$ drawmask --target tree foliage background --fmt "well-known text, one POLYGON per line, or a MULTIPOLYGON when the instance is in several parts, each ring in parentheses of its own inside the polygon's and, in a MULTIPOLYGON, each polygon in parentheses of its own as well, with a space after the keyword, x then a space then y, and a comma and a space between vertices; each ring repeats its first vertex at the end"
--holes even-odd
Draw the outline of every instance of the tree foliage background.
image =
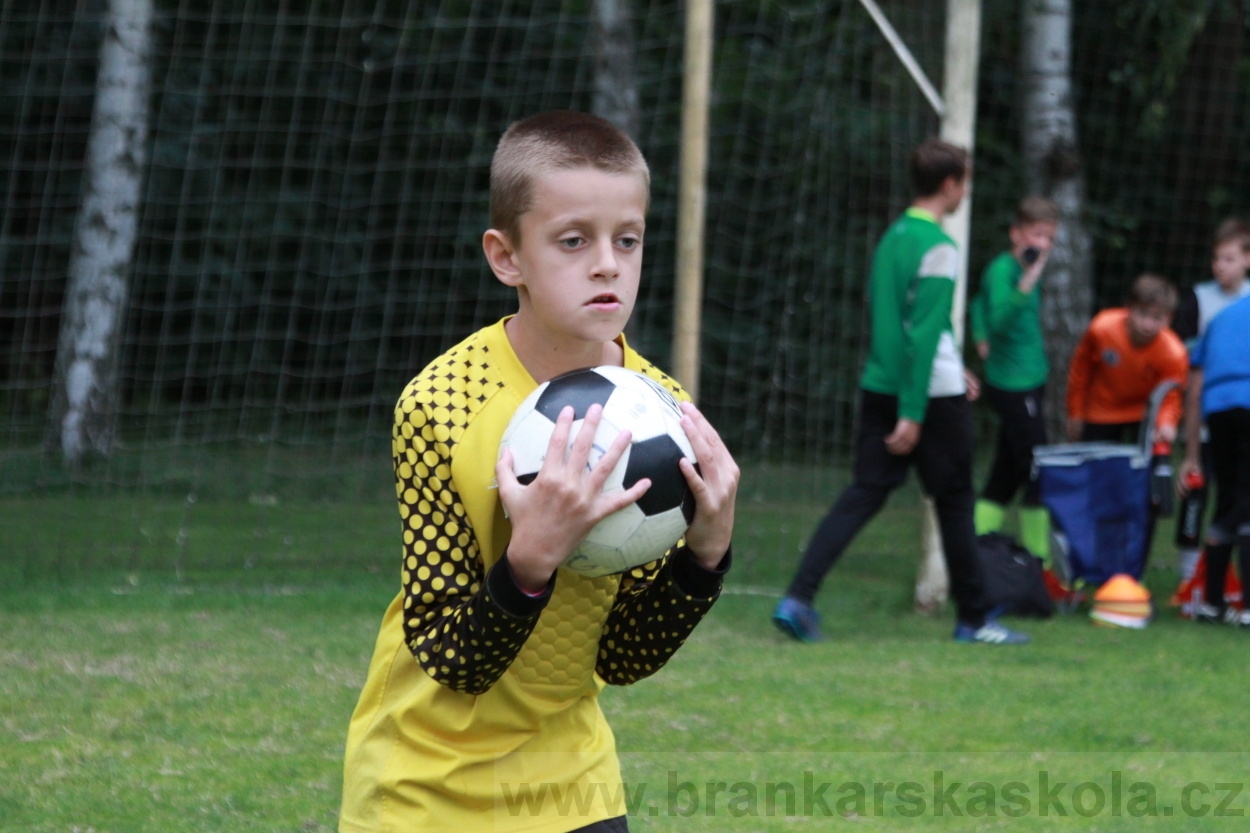
MULTIPOLYGON (((326 451, 329 459, 377 455, 389 436, 392 403, 405 381, 445 347, 511 310, 513 301, 485 267, 478 242, 487 222, 487 170, 494 143, 511 120, 548 107, 590 109, 594 90, 590 0, 480 3, 463 0, 380 0, 376 2, 159 0, 155 27, 150 143, 140 233, 122 346, 119 436, 122 450, 239 448, 257 443, 326 451)), ((906 150, 938 127, 936 118, 855 0, 723 0, 717 4, 704 337, 702 404, 742 457, 838 464, 849 450, 855 386, 866 334, 864 279, 875 240, 907 200, 906 150)), ((1079 138, 1089 184, 1088 218, 1095 235, 1094 288, 1099 305, 1114 304, 1133 275, 1150 268, 1186 286, 1207 276, 1209 233, 1224 215, 1250 212, 1250 8, 1245 0, 1088 0, 1076 4, 1073 51, 1079 138)), ((62 482, 44 453, 55 353, 105 15, 102 0, 50 5, 0 0, 0 412, 1 493, 62 482)), ((654 187, 647 237, 646 280, 631 339, 663 366, 669 351, 681 89, 682 4, 673 0, 633 0, 641 145, 652 166, 654 187)), ((1012 204, 1022 195, 1018 100, 1019 0, 985 0, 971 256, 972 279, 1001 247, 1012 204)), ((881 3, 930 76, 941 83, 943 4, 927 0, 881 3)), ((113 482, 149 482, 161 475, 107 461, 96 469, 113 482)))

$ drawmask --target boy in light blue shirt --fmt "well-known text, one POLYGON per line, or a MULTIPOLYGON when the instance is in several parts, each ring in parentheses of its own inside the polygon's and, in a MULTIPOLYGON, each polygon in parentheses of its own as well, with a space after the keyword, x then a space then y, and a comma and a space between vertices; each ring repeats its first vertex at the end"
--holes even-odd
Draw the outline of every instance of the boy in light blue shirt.
POLYGON ((1208 427, 1212 474, 1216 485, 1216 509, 1205 539, 1207 566, 1203 604, 1195 606, 1194 619, 1200 622, 1226 621, 1250 629, 1250 609, 1230 616, 1225 606, 1224 591, 1226 576, 1234 545, 1238 548, 1240 574, 1244 581, 1250 574, 1250 298, 1242 298, 1215 317, 1193 348, 1186 414, 1187 447, 1180 478, 1182 486, 1189 475, 1202 472, 1200 435, 1203 423, 1208 427))

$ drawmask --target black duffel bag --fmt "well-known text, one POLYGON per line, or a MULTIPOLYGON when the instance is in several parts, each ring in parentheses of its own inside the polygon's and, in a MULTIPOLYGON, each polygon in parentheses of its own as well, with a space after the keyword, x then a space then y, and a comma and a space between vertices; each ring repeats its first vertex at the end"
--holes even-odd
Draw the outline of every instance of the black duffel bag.
POLYGON ((1041 561, 1010 536, 999 532, 992 532, 977 536, 976 549, 987 605, 997 613, 1018 616, 1050 617, 1054 612, 1054 604, 1046 588, 1041 561))

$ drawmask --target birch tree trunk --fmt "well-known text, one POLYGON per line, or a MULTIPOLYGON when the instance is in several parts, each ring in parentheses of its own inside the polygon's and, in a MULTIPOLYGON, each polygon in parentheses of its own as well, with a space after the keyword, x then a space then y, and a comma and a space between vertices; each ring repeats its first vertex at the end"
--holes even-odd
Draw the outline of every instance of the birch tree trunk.
POLYGON ((592 5, 595 39, 596 65, 592 109, 594 113, 617 126, 637 141, 640 128, 640 109, 635 54, 635 39, 629 15, 629 0, 594 0, 592 5))
POLYGON ((118 354, 129 290, 129 279, 137 234, 148 127, 149 54, 152 0, 109 0, 87 155, 83 201, 77 217, 58 346, 54 395, 52 400, 53 442, 59 446, 66 464, 77 465, 90 455, 109 455, 112 451, 118 402, 118 354))
MULTIPOLYGON (((641 125, 640 103, 636 70, 636 50, 634 33, 630 18, 629 0, 593 0, 591 12, 593 20, 594 46, 596 58, 592 104, 592 112, 615 125, 638 142, 641 125)), ((635 342, 637 335, 637 317, 631 315, 625 326, 626 338, 635 342)))
POLYGON ((1092 243, 1084 214, 1086 194, 1083 166, 1078 146, 1071 78, 1072 0, 1023 0, 1021 61, 1022 99, 1022 147, 1029 191, 1047 196, 1060 207, 1062 219, 1042 281, 1042 323, 1051 372, 1047 388, 1047 426, 1051 442, 1064 441, 1064 403, 1068 363, 1092 313, 1092 243))

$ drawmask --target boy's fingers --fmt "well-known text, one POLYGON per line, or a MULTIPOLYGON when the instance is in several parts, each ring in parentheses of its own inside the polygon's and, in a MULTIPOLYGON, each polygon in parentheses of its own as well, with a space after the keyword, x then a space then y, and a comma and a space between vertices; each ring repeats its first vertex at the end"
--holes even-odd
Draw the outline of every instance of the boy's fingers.
POLYGON ((504 448, 495 466, 495 470, 497 482, 501 484, 507 481, 516 481, 514 470, 512 453, 510 448, 504 448))
POLYGON ((698 464, 697 470, 693 461, 687 460, 683 463, 683 471, 697 499, 711 494, 710 489, 715 488, 728 494, 735 490, 740 472, 719 434, 696 407, 689 403, 683 403, 683 428, 690 439, 698 464))
POLYGON ((588 486, 597 491, 601 489, 629 446, 632 438, 631 432, 627 431, 620 431, 591 470, 588 477, 588 486))
POLYGON ((682 407, 683 413, 681 424, 701 464, 706 460, 708 465, 715 465, 712 459, 719 451, 721 444, 719 435, 697 408, 690 403, 683 403, 682 407))
POLYGON ((689 458, 683 457, 679 462, 679 467, 687 483, 690 487, 695 496, 697 504, 700 497, 707 492, 708 487, 703 477, 693 463, 689 458))
POLYGON ((550 438, 543 467, 553 463, 563 463, 573 420, 574 410, 572 406, 565 406, 560 412, 557 418, 554 429, 550 438))
POLYGON ((652 481, 644 477, 627 490, 605 494, 604 497, 609 499, 605 508, 609 510, 604 516, 612 514, 634 503, 644 495, 649 488, 652 481))
POLYGON ((583 420, 583 424, 573 442, 569 457, 569 463, 575 468, 580 470, 586 467, 594 441, 598 426, 602 417, 602 406, 594 404, 589 407, 583 420))
POLYGON ((702 431, 711 427, 706 418, 693 403, 687 402, 681 402, 681 409, 684 416, 689 417, 699 430, 702 431))
POLYGON ((505 513, 509 512, 507 502, 509 502, 517 489, 522 488, 515 475, 513 457, 510 449, 505 448, 495 466, 495 476, 501 502, 504 502, 505 513))

